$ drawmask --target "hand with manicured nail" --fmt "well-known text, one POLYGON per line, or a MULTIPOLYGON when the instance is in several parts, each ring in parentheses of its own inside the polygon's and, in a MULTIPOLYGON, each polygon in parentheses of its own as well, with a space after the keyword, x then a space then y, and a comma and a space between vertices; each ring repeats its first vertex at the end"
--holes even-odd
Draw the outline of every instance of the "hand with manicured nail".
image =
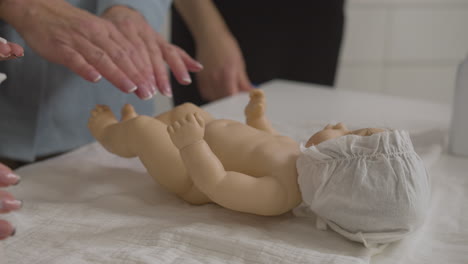
MULTIPOLYGON (((119 29, 116 25, 120 21, 114 10, 108 10, 104 18, 95 15, 83 9, 75 7, 63 0, 24 0, 20 1, 0 1, 0 17, 15 28, 33 50, 41 56, 54 63, 61 64, 90 82, 97 82, 103 77, 125 93, 135 92, 142 99, 150 99, 155 92, 157 84, 160 89, 169 89, 164 84, 163 76, 164 60, 170 65, 176 75, 182 75, 187 71, 185 67, 190 68, 186 61, 190 59, 184 58, 176 48, 165 50, 160 46, 162 42, 140 14, 132 9, 125 8, 131 19, 122 20, 132 26, 134 31, 119 29), (148 58, 153 66, 148 68, 148 58), (154 71, 154 76, 147 73, 154 71), (138 38, 134 37, 135 33, 138 38)), ((118 10, 119 14, 124 11, 118 10)))
POLYGON ((24 56, 24 51, 22 47, 15 43, 9 42, 3 38, 0 37, 0 61, 8 60, 24 56))
MULTIPOLYGON (((196 61, 180 48, 167 42, 162 36, 152 29, 141 14, 136 11, 125 6, 114 6, 106 11, 102 17, 112 22, 125 38, 125 42, 120 44, 127 50, 132 50, 134 54, 131 58, 135 66, 135 71, 142 75, 148 83, 165 95, 171 97, 172 91, 166 66, 166 62, 180 84, 191 84, 189 72, 198 72, 203 68, 201 64, 196 61)), ((144 95, 144 90, 140 91, 141 86, 137 84, 139 88, 137 92, 140 97, 144 95)))
MULTIPOLYGON (((14 198, 10 193, 0 189, 0 214, 7 213, 20 209, 22 205, 22 202, 14 198)), ((20 177, 13 173, 10 168, 1 163, 0 164, 0 187, 6 187, 20 183, 20 177)), ((0 241, 14 235, 15 229, 12 224, 7 221, 0 219, 0 241)))
POLYGON ((236 94, 243 91, 250 91, 253 87, 246 73, 245 64, 242 53, 236 41, 232 35, 223 35, 221 34, 204 40, 200 41, 201 45, 197 45, 197 59, 204 65, 205 69, 197 74, 198 88, 203 99, 211 101, 236 94))
POLYGON ((174 0, 174 5, 185 21, 193 36, 196 44, 196 58, 204 65, 204 70, 197 74, 198 89, 202 98, 207 101, 211 101, 239 93, 243 91, 248 91, 253 88, 247 74, 244 60, 242 52, 238 43, 234 36, 230 32, 221 15, 212 1, 196 1, 174 0))

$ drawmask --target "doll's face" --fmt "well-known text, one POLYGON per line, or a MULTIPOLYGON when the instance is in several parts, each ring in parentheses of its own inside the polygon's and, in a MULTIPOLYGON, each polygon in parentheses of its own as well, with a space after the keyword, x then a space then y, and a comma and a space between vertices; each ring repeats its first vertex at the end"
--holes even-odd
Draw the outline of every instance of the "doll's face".
POLYGON ((385 131, 384 129, 376 128, 368 128, 360 129, 352 131, 348 130, 343 123, 339 123, 333 126, 329 124, 325 128, 311 136, 311 137, 306 143, 305 147, 309 147, 313 145, 317 145, 327 140, 340 137, 346 135, 352 134, 362 136, 369 136, 381 132, 385 131))

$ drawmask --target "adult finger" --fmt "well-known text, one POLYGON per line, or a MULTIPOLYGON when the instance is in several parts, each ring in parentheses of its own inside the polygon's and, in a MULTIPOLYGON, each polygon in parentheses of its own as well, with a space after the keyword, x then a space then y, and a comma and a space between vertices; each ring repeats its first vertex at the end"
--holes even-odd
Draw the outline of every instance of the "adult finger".
POLYGON ((217 87, 216 82, 215 76, 205 70, 205 71, 198 73, 197 77, 198 87, 201 96, 204 100, 208 101, 212 101, 216 99, 216 93, 214 87, 217 87))
POLYGON ((184 50, 177 46, 173 45, 179 54, 179 55, 185 64, 188 70, 192 72, 198 72, 202 70, 203 69, 203 65, 194 59, 184 51, 184 50))
POLYGON ((172 96, 172 91, 169 80, 169 74, 167 69, 166 64, 163 58, 163 53, 158 44, 158 40, 155 33, 151 28, 147 28, 145 32, 139 34, 145 45, 149 54, 149 57, 151 61, 158 89, 163 94, 170 97, 172 96))
POLYGON ((67 67, 72 71, 86 80, 92 82, 98 82, 103 76, 90 64, 86 60, 82 55, 73 49, 65 45, 62 49, 62 55, 63 60, 61 63, 67 67))
POLYGON ((85 60, 95 67, 99 73, 115 86, 125 93, 130 93, 135 91, 138 87, 114 62, 107 54, 104 50, 88 41, 87 39, 81 38, 76 41, 75 43, 77 51, 83 56, 85 60))
POLYGON ((217 99, 223 98, 229 96, 236 94, 239 90, 237 76, 236 72, 231 70, 229 68, 224 71, 224 82, 221 86, 217 87, 216 88, 217 99))
MULTIPOLYGON (((102 56, 102 58, 108 58, 114 63, 112 64, 116 66, 122 71, 120 72, 125 72, 126 76, 130 79, 132 83, 136 85, 138 90, 136 90, 135 94, 142 99, 146 100, 151 98, 153 95, 152 88, 149 82, 145 80, 131 60, 128 54, 134 52, 130 49, 126 50, 120 46, 115 43, 115 41, 122 41, 122 38, 119 36, 120 32, 113 30, 114 26, 109 22, 107 27, 111 33, 108 37, 104 34, 93 37, 93 43, 103 51, 106 53, 106 56, 102 56)), ((101 68, 105 68, 108 64, 107 60, 99 60, 99 67, 96 65, 99 71, 103 73, 103 76, 107 78, 106 75, 101 68)))
POLYGON ((14 235, 15 233, 15 229, 9 222, 0 219, 0 240, 3 240, 14 235))
POLYGON ((120 28, 122 34, 128 41, 132 46, 137 55, 132 57, 131 58, 144 77, 151 82, 152 88, 153 93, 155 94, 157 89, 156 78, 155 79, 153 68, 148 51, 144 42, 140 37, 137 32, 132 25, 127 25, 127 26, 120 28))
POLYGON ((148 99, 152 97, 156 92, 156 86, 150 77, 150 71, 145 67, 145 63, 142 55, 126 37, 119 31, 113 26, 109 26, 111 35, 110 36, 113 41, 116 45, 113 47, 107 48, 111 55, 115 52, 117 57, 111 57, 118 66, 125 71, 132 80, 136 82, 138 89, 136 93, 140 98, 144 99, 148 99), (120 55, 119 54, 122 50, 124 53, 120 55), (121 48, 121 51, 117 50, 121 48), (149 91, 150 95, 147 94, 149 91), (148 98, 146 97, 151 96, 148 98))
POLYGON ((0 213, 7 213, 11 211, 20 209, 22 205, 22 201, 18 200, 17 200, 8 192, 1 190, 0 191, 0 213))
POLYGON ((192 81, 187 69, 175 46, 168 43, 165 43, 161 45, 160 44, 163 55, 164 60, 166 61, 174 76, 177 81, 181 84, 189 85, 192 81))
POLYGON ((6 187, 12 185, 18 184, 20 181, 20 177, 12 172, 12 170, 6 166, 4 164, 0 163, 0 187, 6 187))
POLYGON ((0 57, 5 58, 10 56, 11 54, 11 49, 8 43, 5 39, 1 38, 0 41, 0 57))
POLYGON ((24 49, 19 45, 15 43, 9 42, 8 45, 9 45, 11 50, 11 54, 17 57, 21 57, 24 56, 24 49))
POLYGON ((239 81, 238 86, 240 91, 249 91, 253 89, 253 87, 245 71, 242 71, 240 74, 238 81, 239 81))

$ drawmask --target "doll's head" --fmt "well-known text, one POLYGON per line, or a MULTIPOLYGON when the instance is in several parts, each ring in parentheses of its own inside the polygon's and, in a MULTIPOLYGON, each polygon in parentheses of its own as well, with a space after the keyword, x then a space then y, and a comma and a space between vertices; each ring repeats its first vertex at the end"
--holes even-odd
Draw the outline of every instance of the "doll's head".
POLYGON ((328 126, 312 136, 306 144, 301 144, 301 154, 297 160, 298 182, 304 204, 318 216, 318 223, 324 223, 337 232, 352 240, 361 242, 370 247, 391 242, 399 239, 419 226, 424 218, 429 198, 429 182, 423 162, 415 152, 411 141, 408 132, 395 130, 365 129, 350 131, 341 123, 334 126, 328 126))
POLYGON ((384 129, 376 128, 368 128, 360 129, 352 131, 348 130, 346 126, 342 123, 337 123, 339 124, 333 125, 329 124, 320 131, 311 136, 305 145, 307 148, 313 145, 317 145, 327 140, 328 140, 347 135, 369 136, 377 133, 386 131, 384 129))

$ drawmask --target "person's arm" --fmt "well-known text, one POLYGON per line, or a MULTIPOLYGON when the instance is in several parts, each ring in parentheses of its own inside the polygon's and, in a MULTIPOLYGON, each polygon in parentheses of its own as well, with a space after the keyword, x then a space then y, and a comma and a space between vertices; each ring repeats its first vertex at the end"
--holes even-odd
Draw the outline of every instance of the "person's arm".
POLYGON ((249 91, 252 87, 245 69, 245 65, 242 53, 236 40, 229 30, 223 18, 216 7, 211 0, 200 0, 196 1, 180 0, 175 0, 174 3, 177 10, 181 15, 194 38, 197 48, 196 58, 204 65, 204 70, 198 73, 198 88, 203 98, 210 101, 234 94, 243 91, 249 91))
POLYGON ((169 44, 155 33, 143 17, 136 11, 128 7, 112 8, 107 11, 103 18, 98 17, 84 10, 73 6, 63 0, 0 0, 0 18, 15 28, 34 51, 51 62, 62 64, 88 81, 97 82, 103 77, 107 79, 125 93, 135 92, 142 99, 150 99, 155 93, 157 88, 165 94, 170 95, 169 86, 164 86, 164 80, 168 78, 166 72, 158 69, 164 68, 166 62, 182 84, 187 83, 183 78, 188 75, 187 69, 194 71, 201 70, 200 66, 181 49, 169 44), (143 44, 134 41, 133 34, 146 37, 143 44), (152 67, 148 69, 148 55, 151 59, 152 67))

